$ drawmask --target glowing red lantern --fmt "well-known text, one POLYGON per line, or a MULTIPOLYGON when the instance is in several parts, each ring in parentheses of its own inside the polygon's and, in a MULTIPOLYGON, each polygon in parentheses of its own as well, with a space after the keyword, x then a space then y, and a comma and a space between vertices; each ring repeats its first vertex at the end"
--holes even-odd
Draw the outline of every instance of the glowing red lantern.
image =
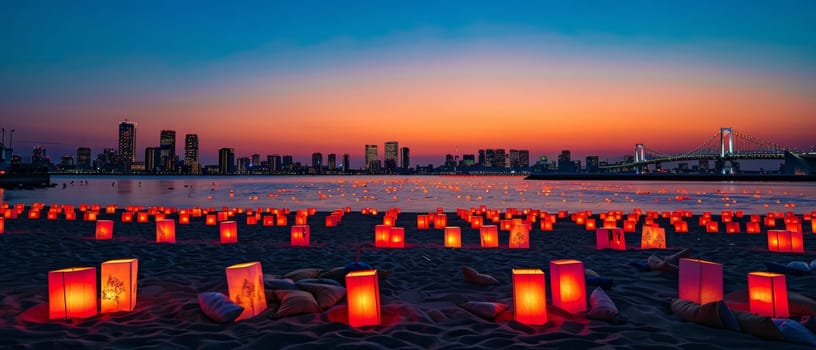
POLYGON ((334 214, 330 214, 325 217, 325 227, 336 227, 338 222, 339 222, 339 217, 334 214))
POLYGON ((636 232, 636 227, 637 221, 633 220, 627 220, 623 222, 623 228, 624 232, 636 232))
POLYGON ((86 318, 97 314, 97 296, 96 267, 77 267, 51 271, 48 274, 49 302, 49 319, 57 319, 86 318))
POLYGON ((596 229, 596 222, 594 218, 589 218, 591 219, 586 219, 585 224, 585 228, 587 231, 591 231, 596 229))
POLYGON ((642 230, 641 245, 641 249, 666 249, 666 244, 665 231, 663 228, 659 228, 651 226, 643 226, 642 230))
POLYGON ((106 214, 115 214, 116 210, 117 210, 117 206, 115 205, 107 205, 106 208, 106 214))
POLYGON ((417 228, 421 230, 428 229, 429 229, 429 219, 428 215, 417 215, 417 228))
POLYGON ((498 237, 498 230, 497 226, 493 225, 485 225, 480 227, 480 232, 481 248, 498 248, 499 244, 498 237))
POLYGON ((746 225, 746 233, 751 234, 757 234, 761 231, 759 222, 755 222, 751 221, 753 222, 747 222, 746 225))
POLYGON ((740 226, 738 222, 730 222, 726 223, 726 233, 732 234, 735 233, 740 233, 740 226))
POLYGON ((804 253, 803 236, 802 232, 794 232, 783 230, 768 230, 767 238, 768 242, 768 251, 780 252, 801 253, 804 253))
POLYGON ((586 296, 584 266, 582 262, 574 259, 550 260, 550 276, 552 292, 553 305, 558 307, 571 313, 576 313, 587 310, 586 301, 586 296))
POLYGON ((721 264, 703 260, 682 258, 679 264, 679 298, 701 304, 722 300, 723 296, 723 270, 721 264))
POLYGON ((88 211, 84 213, 83 218, 84 221, 95 221, 97 218, 97 213, 92 211, 88 211))
POLYGON ((510 229, 509 240, 509 248, 529 248, 529 230, 526 225, 522 224, 516 224, 510 229))
POLYGON ((0 234, 3 234, 4 232, 4 220, 6 220, 2 217, 0 217, 0 234))
POLYGON ((113 220, 96 220, 95 239, 98 240, 108 240, 112 239, 113 229, 113 220))
POLYGON ((358 327, 372 325, 377 325, 381 324, 379 287, 377 270, 361 270, 349 272, 345 278, 346 283, 349 325, 353 327, 358 327))
POLYGON ((49 210, 47 213, 47 220, 56 220, 57 218, 57 212, 52 210, 49 210))
POLYGON ((69 211, 67 211, 63 214, 65 214, 65 219, 68 221, 75 221, 76 219, 76 215, 75 211, 71 210, 69 211))
POLYGON ((624 233, 623 229, 618 228, 610 229, 606 229, 602 228, 596 230, 596 249, 599 250, 605 249, 626 250, 626 246, 624 233))
POLYGON ((244 311, 236 319, 236 321, 256 316, 266 310, 267 306, 264 288, 262 267, 260 262, 248 262, 230 266, 226 268, 226 275, 228 286, 230 300, 236 304, 243 307, 244 311))
POLYGON ((30 209, 28 213, 28 219, 30 219, 35 220, 40 218, 40 214, 39 210, 34 209, 30 209))
POLYGON ((287 216, 283 214, 280 214, 276 216, 276 226, 280 226, 281 227, 286 226, 288 225, 288 221, 287 216))
POLYGON ((688 233, 688 222, 684 221, 679 221, 674 223, 674 229, 676 233, 688 233))
POLYGON ((719 227, 718 222, 714 221, 710 221, 706 223, 706 232, 709 233, 716 233, 719 231, 719 227))
POLYGON ((121 217, 121 221, 124 223, 129 223, 133 222, 133 214, 134 213, 125 211, 126 212, 122 212, 121 217))
POLYGON ((390 247, 390 239, 391 231, 389 226, 381 225, 375 225, 375 247, 390 247))
POLYGON ((460 227, 445 227, 444 232, 444 247, 449 248, 461 248, 461 231, 460 227))
POLYGON ((224 211, 220 211, 219 213, 218 211, 216 218, 218 222, 224 221, 228 220, 229 216, 228 217, 228 212, 224 211))
POLYGON ((617 222, 613 216, 610 216, 603 220, 603 228, 616 228, 617 226, 617 222))
POLYGON ((106 261, 101 264, 101 285, 100 289, 101 309, 101 313, 124 311, 132 311, 135 307, 137 296, 137 284, 138 260, 134 258, 128 259, 121 259, 106 261))
POLYGON ((442 229, 446 228, 447 224, 447 217, 446 215, 441 213, 437 213, 435 216, 434 221, 434 228, 437 229, 442 229))
POLYGON ((481 216, 472 216, 470 221, 472 230, 473 229, 479 229, 483 224, 483 217, 481 216))
POLYGON ((510 231, 513 225, 513 220, 509 219, 504 219, 506 220, 500 220, 500 230, 505 231, 510 231))
POLYGON ((310 229, 309 225, 292 225, 290 231, 290 246, 299 246, 306 247, 310 245, 310 229))
MULTIPOLYGON (((308 215, 300 214, 295 216, 295 225, 307 225, 308 215)), ((285 223, 282 225, 279 224, 279 226, 284 226, 287 224, 285 223)))
POLYGON ((223 221, 219 223, 220 241, 221 244, 237 243, 238 240, 237 223, 236 221, 223 221))
POLYGON ((514 309, 514 316, 515 320, 523 324, 538 325, 544 325, 547 321, 547 310, 545 284, 545 276, 543 271, 539 269, 512 269, 514 309))
POLYGON ((547 219, 542 219, 540 223, 540 229, 543 231, 552 231, 553 229, 553 223, 547 219))
POLYGON ((171 219, 156 220, 156 243, 176 243, 175 232, 175 221, 171 219))
POLYGON ((749 310, 753 313, 774 318, 785 318, 789 317, 788 299, 786 284, 786 278, 784 274, 764 272, 750 272, 748 276, 749 310))
POLYGON ((262 218, 262 225, 267 227, 271 226, 275 226, 275 216, 271 215, 264 215, 262 218))
POLYGON ((766 228, 775 227, 776 223, 776 221, 774 217, 770 215, 768 215, 765 219, 764 225, 766 228))
POLYGON ((786 230, 793 232, 803 232, 803 230, 801 222, 797 219, 796 219, 786 223, 786 230))
POLYGON ((140 223, 147 223, 148 221, 148 213, 144 212, 138 212, 137 215, 137 222, 140 223))
POLYGON ((389 248, 404 248, 405 241, 404 236, 404 228, 400 227, 390 227, 390 243, 389 248))

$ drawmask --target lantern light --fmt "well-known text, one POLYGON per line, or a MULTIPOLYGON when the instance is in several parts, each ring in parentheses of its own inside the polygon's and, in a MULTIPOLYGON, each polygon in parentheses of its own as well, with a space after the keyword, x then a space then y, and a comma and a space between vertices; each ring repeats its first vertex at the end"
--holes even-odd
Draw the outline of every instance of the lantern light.
POLYGON ((236 321, 256 316, 263 312, 267 307, 263 281, 263 275, 261 263, 256 261, 233 265, 226 268, 226 275, 230 299, 233 302, 244 308, 244 310, 236 319, 236 321))
POLYGON ((112 239, 113 229, 113 220, 96 220, 95 239, 98 240, 108 240, 112 239))
POLYGON ((101 264, 101 277, 100 281, 101 285, 100 289, 101 309, 102 313, 122 311, 132 311, 135 307, 137 296, 137 286, 138 258, 110 260, 101 264))
POLYGON ((749 310, 753 313, 774 318, 785 318, 789 317, 788 296, 786 285, 786 278, 784 274, 765 272, 750 272, 748 276, 749 310))
POLYGON ((377 270, 361 270, 349 272, 345 278, 346 284, 349 325, 353 327, 358 327, 372 325, 377 325, 381 324, 379 285, 378 281, 377 270))
POLYGON ((444 247, 449 248, 461 248, 461 227, 445 227, 444 232, 444 247))
POLYGON ((175 221, 171 219, 162 219, 156 221, 156 243, 176 243, 175 230, 175 221))
POLYGON ((641 249, 666 249, 666 244, 665 229, 651 226, 643 226, 642 230, 641 245, 641 249))
POLYGON ((292 225, 290 231, 290 245, 295 246, 308 247, 310 244, 310 229, 309 225, 292 225))
POLYGON ((580 261, 572 259, 550 260, 550 277, 552 292, 552 304, 571 313, 577 313, 587 310, 586 301, 586 296, 584 264, 580 261))
POLYGON ((544 325, 547 321, 547 312, 545 282, 545 276, 543 271, 539 269, 512 269, 512 276, 513 286, 514 316, 515 320, 523 324, 536 325, 544 325))
POLYGON ((777 252, 796 253, 804 253, 803 235, 802 232, 794 232, 783 230, 768 230, 767 237, 769 251, 777 252))
POLYGON ((522 224, 515 224, 511 229, 509 235, 509 248, 529 248, 529 230, 526 225, 522 224))
POLYGON ((498 231, 497 226, 493 225, 485 225, 480 227, 480 232, 481 248, 498 248, 499 244, 498 235, 498 231))
POLYGON ((48 272, 49 304, 49 319, 56 319, 87 318, 97 314, 97 296, 96 267, 76 267, 52 271, 48 272))
POLYGON ((608 228, 602 228, 600 229, 596 229, 596 249, 599 250, 605 249, 626 250, 625 233, 623 229, 619 228, 610 229, 608 228))
POLYGON ((723 298, 723 269, 722 264, 696 259, 681 258, 679 265, 679 298, 701 304, 722 300, 723 298))
POLYGON ((238 239, 238 229, 236 221, 223 221, 219 223, 220 241, 221 244, 237 243, 238 239))

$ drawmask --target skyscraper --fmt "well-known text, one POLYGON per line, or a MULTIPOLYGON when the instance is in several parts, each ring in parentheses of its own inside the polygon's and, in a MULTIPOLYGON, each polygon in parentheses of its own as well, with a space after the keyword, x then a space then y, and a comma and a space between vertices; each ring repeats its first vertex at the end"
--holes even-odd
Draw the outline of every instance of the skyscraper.
POLYGON ((87 147, 79 147, 77 150, 77 170, 89 170, 91 167, 91 149, 87 147))
POLYGON ((396 169, 398 164, 398 148, 398 142, 394 141, 390 141, 384 143, 384 167, 389 173, 393 173, 396 169))
POLYGON ((118 139, 119 143, 118 156, 118 163, 117 165, 120 172, 130 172, 132 163, 135 162, 136 134, 136 122, 128 122, 127 119, 119 123, 119 135, 118 139))
POLYGON ((200 174, 199 149, 199 142, 197 134, 187 134, 185 137, 185 165, 187 173, 192 174, 200 174))
POLYGON ((267 155, 267 160, 269 171, 270 174, 274 174, 280 171, 281 171, 282 163, 281 156, 276 154, 272 155, 267 155))
POLYGON ((530 167, 530 154, 529 150, 519 150, 519 165, 522 169, 526 169, 530 167))
POLYGON ((230 175, 234 174, 235 170, 235 166, 234 149, 230 148, 220 148, 219 151, 219 171, 221 175, 230 175))
POLYGON ((321 173, 322 172, 323 162, 323 158, 322 153, 318 152, 316 152, 312 154, 312 167, 317 173, 321 173))
POLYGON ((156 147, 145 147, 145 171, 148 173, 155 173, 161 170, 160 167, 160 158, 161 160, 160 152, 160 148, 156 147))
POLYGON ((176 152, 176 132, 173 130, 161 130, 160 135, 160 163, 159 167, 162 172, 175 172, 176 152))
POLYGON ((347 173, 350 172, 351 169, 350 164, 350 155, 347 153, 346 152, 343 156, 343 172, 347 173))
POLYGON ((332 153, 328 154, 328 159, 327 161, 328 165, 328 169, 333 172, 337 170, 336 154, 332 153))
POLYGON ((410 168, 410 150, 408 147, 404 147, 402 148, 401 149, 400 168, 406 170, 410 168))
POLYGON ((367 171, 371 173, 376 173, 379 169, 377 155, 377 145, 369 144, 365 144, 365 166, 367 171))

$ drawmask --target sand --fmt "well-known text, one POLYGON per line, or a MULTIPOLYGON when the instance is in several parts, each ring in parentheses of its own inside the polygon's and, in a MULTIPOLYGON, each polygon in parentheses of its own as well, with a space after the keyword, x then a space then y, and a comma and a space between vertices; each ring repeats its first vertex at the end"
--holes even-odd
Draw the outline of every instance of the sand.
MULTIPOLYGON (((669 272, 640 271, 628 263, 645 260, 650 254, 668 255, 683 248, 692 248, 696 257, 724 264, 724 292, 746 289, 748 272, 764 270, 763 261, 810 261, 816 258, 816 235, 806 233, 804 254, 768 253, 764 234, 705 234, 695 218, 689 221, 691 234, 677 234, 667 228, 668 250, 640 250, 640 233, 626 234, 627 251, 595 250, 595 233, 562 218, 551 233, 533 227, 529 249, 507 249, 508 233, 500 230, 500 249, 480 249, 478 230, 472 229, 452 212, 448 212, 449 225, 462 227, 463 248, 447 249, 442 246, 442 230, 416 230, 416 213, 400 213, 396 226, 406 227, 406 249, 363 248, 360 259, 380 269, 392 271, 390 277, 380 282, 383 325, 357 329, 347 326, 345 300, 325 312, 272 319, 275 303, 262 315, 235 323, 217 324, 202 314, 197 301, 198 293, 213 291, 228 293, 224 268, 240 262, 261 261, 264 274, 283 274, 299 268, 332 269, 354 261, 359 245, 373 242, 374 228, 383 218, 354 212, 347 214, 337 228, 324 227, 325 212, 310 217, 311 247, 289 247, 289 227, 248 226, 239 214, 239 244, 220 245, 217 226, 205 226, 202 217, 187 225, 176 224, 177 244, 155 244, 155 224, 121 223, 118 214, 98 216, 116 221, 112 241, 94 241, 94 222, 19 218, 5 220, 5 232, 0 238, 0 347, 34 349, 157 348, 169 349, 300 348, 411 348, 430 349, 565 348, 732 349, 807 348, 789 343, 762 340, 751 335, 679 321, 668 309, 667 299, 677 297, 677 275, 669 272), (528 326, 512 320, 512 313, 501 315, 498 320, 483 320, 458 306, 469 301, 491 301, 512 305, 511 269, 515 267, 548 269, 550 259, 581 259, 586 267, 614 280, 614 287, 606 292, 620 309, 620 316, 612 322, 588 320, 550 307, 550 322, 544 326, 528 326), (82 320, 48 320, 48 271, 69 267, 98 266, 107 259, 139 258, 138 301, 134 311, 101 315, 82 320), (463 282, 461 265, 467 265, 497 278, 500 285, 478 286, 463 282)), ((816 275, 787 278, 789 290, 815 297, 816 275)), ((667 219, 658 221, 668 227, 667 219)))

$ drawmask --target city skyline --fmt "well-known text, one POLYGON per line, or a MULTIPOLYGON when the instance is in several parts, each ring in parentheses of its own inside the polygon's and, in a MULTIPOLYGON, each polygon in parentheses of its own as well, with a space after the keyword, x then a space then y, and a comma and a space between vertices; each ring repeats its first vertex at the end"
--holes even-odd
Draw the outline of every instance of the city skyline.
POLYGON ((355 168, 362 166, 364 144, 382 145, 392 139, 411 146, 411 164, 441 164, 445 154, 470 154, 482 148, 529 149, 532 159, 570 149, 578 160, 592 154, 613 161, 632 154, 633 145, 640 143, 669 154, 693 149, 723 126, 789 147, 807 150, 814 146, 812 132, 816 119, 816 39, 813 28, 816 4, 807 1, 767 2, 745 6, 739 2, 665 4, 592 2, 547 3, 511 2, 504 4, 452 2, 437 4, 402 2, 333 5, 305 8, 293 1, 231 9, 205 5, 191 9, 179 4, 130 4, 122 6, 93 2, 42 5, 28 2, 4 4, 0 16, 8 55, 0 56, 0 119, 5 130, 15 129, 14 151, 27 156, 36 144, 47 148, 53 160, 87 146, 96 154, 107 148, 117 148, 113 125, 126 118, 138 123, 134 150, 138 159, 146 147, 161 147, 155 139, 161 130, 177 130, 177 145, 185 133, 199 136, 201 164, 215 164, 220 148, 234 148, 237 158, 255 154, 289 154, 306 163, 313 152, 350 154, 355 168), (174 15, 183 12, 190 15, 180 20, 174 15))

